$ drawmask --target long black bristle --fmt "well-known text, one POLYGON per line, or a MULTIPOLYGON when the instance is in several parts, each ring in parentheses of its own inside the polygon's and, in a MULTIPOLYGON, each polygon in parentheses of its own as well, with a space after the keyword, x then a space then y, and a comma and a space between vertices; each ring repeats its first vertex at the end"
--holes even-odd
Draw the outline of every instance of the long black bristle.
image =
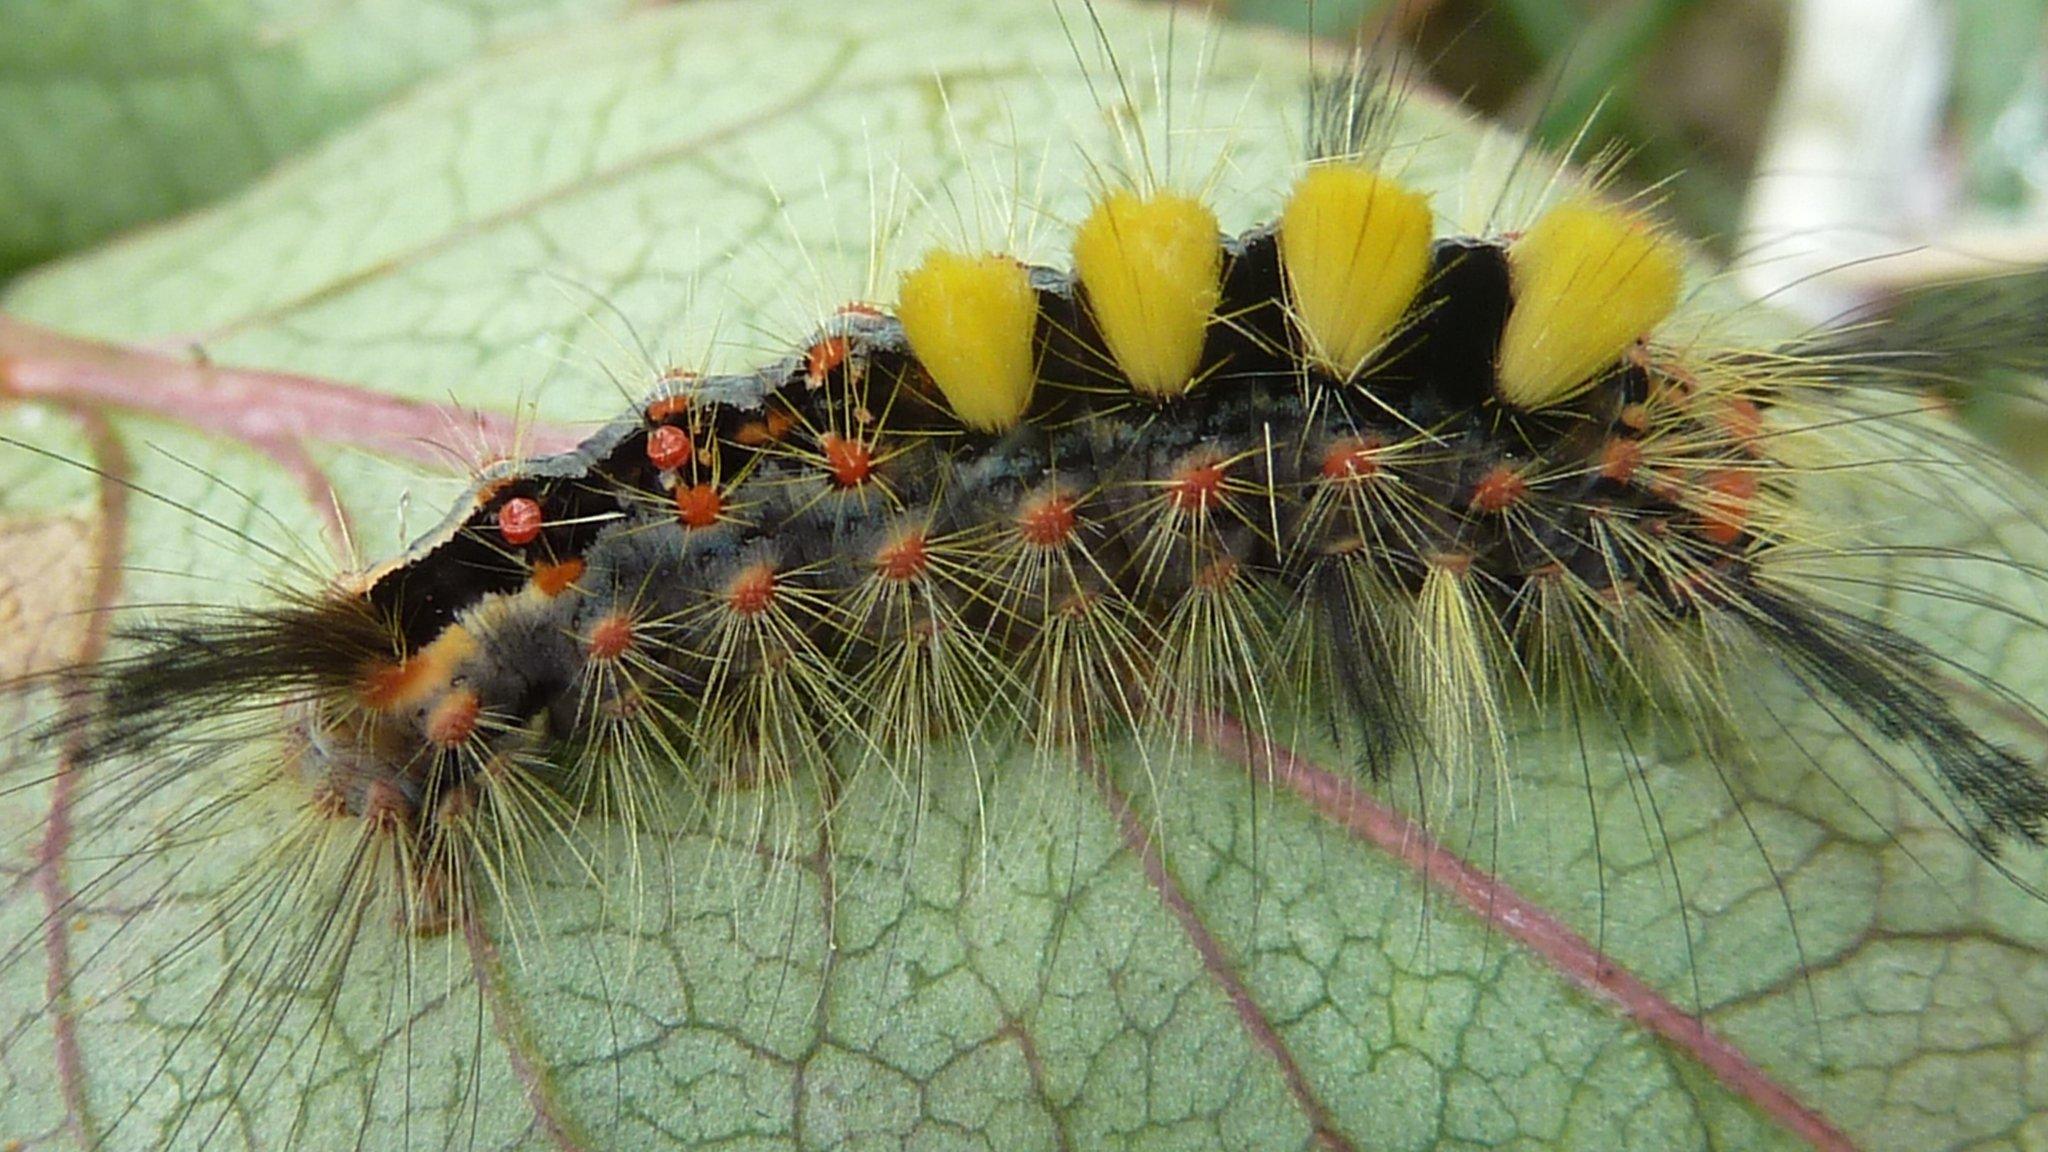
POLYGON ((1758 630, 1786 656, 1796 672, 1820 687, 1885 738, 1911 746, 1935 771, 1942 785, 1956 801, 1979 850, 1994 852, 2000 837, 2019 837, 2041 844, 2048 826, 2048 780, 2021 758, 1977 733, 1955 713, 1946 697, 1931 654, 1919 644, 1885 625, 1758 587, 1747 596, 1758 630))
POLYGON ((99 697, 85 746, 88 760, 147 749, 191 722, 191 718, 235 712, 358 685, 368 668, 394 657, 393 630, 363 601, 349 596, 304 597, 258 608, 209 611, 164 624, 139 624, 116 631, 116 643, 135 650, 91 669, 87 684, 99 697))

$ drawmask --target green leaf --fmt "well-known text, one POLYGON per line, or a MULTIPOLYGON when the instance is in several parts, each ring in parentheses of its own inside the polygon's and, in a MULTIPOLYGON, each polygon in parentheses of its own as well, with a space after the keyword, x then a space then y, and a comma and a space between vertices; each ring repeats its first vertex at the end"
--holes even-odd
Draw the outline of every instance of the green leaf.
POLYGON ((571 20, 624 10, 631 0, 425 0, 402 5, 366 0, 7 0, 0 37, 0 273, 81 246, 119 230, 214 200, 422 78, 510 39, 533 35, 571 20))
MULTIPOLYGON (((1621 747, 1594 718, 1530 717, 1508 778, 1368 788, 1341 769, 1285 764, 1266 780, 1221 749, 1185 759, 1107 748, 1096 773, 1016 753, 976 768, 940 751, 922 773, 866 769, 829 799, 815 776, 707 794, 640 838, 592 825, 579 861, 535 849, 477 931, 418 941, 369 916, 337 987, 293 918, 222 932, 213 918, 241 869, 277 841, 290 816, 252 800, 230 829, 200 837, 156 822, 206 800, 212 777, 168 778, 133 807, 62 797, 24 744, 0 808, 0 1141, 102 1146, 601 1148, 1786 1148, 1834 1139, 1869 1148, 2028 1147, 2048 1138, 2048 909, 1999 876, 1766 668, 1755 675, 1757 763, 1721 762, 1639 717, 1621 747), (76 904, 47 926, 45 851, 60 849, 76 904), (47 1007, 53 959, 73 974, 59 1012, 47 1007), (53 804, 73 818, 69 839, 48 835, 53 804)), ((6 411, 6 433, 103 466, 135 486, 127 500, 120 599, 134 605, 259 599, 262 580, 308 581, 252 543, 317 554, 320 477, 331 480, 367 558, 388 557, 460 489, 409 431, 470 451, 474 432, 419 406, 451 401, 556 427, 607 420, 661 368, 750 365, 786 348, 839 302, 889 295, 890 275, 934 236, 1002 242, 1013 202, 1021 255, 1054 262, 1127 113, 1160 125, 1150 62, 1174 59, 1172 160, 1155 129, 1153 164, 1209 195, 1233 230, 1270 213, 1297 157, 1303 45, 1109 3, 1099 11, 1141 108, 1117 108, 1086 23, 1029 0, 966 6, 893 0, 827 19, 800 3, 686 5, 580 29, 447 74, 212 210, 24 277, 0 305, 52 333, 0 326, 0 388, 50 400, 6 411), (893 240, 871 275, 875 222, 893 240)), ((1948 470, 1940 491, 1848 476, 1819 523, 1877 522, 1913 541, 2042 557, 2035 505, 1948 470)), ((1523 151, 1419 97, 1406 106, 1399 163, 1461 228, 1522 220, 1541 165, 1504 202, 1497 188, 1523 151)), ((2048 688, 2048 629, 1982 605, 2038 610, 2039 578, 1930 551, 1919 557, 1980 595, 1898 605, 1984 657, 1983 670, 2025 700, 2048 688)), ((86 516, 127 489, 20 452, 0 464, 11 521, 86 516)), ((15 550, 0 574, 90 585, 92 568, 15 550)), ((2048 874, 2032 850, 2008 863, 2038 886, 2048 874)))
POLYGON ((2037 178, 2028 170, 2038 164, 2044 130, 2042 104, 2044 33, 2048 33, 2048 4, 2037 0, 1965 0, 1954 9, 1955 61, 1950 111, 1967 166, 1970 193, 1977 202, 2009 212, 2019 212, 2029 204, 2029 184, 2037 178))
POLYGON ((1292 32, 1338 40, 1366 26, 1368 20, 1376 17, 1383 6, 1383 0, 1336 0, 1332 3, 1311 5, 1282 0, 1234 0, 1224 8, 1232 20, 1247 24, 1267 25, 1292 32))

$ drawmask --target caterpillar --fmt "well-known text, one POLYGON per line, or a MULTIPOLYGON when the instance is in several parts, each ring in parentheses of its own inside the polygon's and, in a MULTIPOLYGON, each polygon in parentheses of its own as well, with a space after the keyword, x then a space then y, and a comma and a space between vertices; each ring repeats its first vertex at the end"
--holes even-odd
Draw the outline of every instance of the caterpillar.
MULTIPOLYGON (((1973 605, 2038 650, 2040 576, 2023 489, 1929 412, 1919 389, 1935 372, 1858 330, 1756 336, 1753 313, 1687 326, 1700 273, 1651 210, 1549 169, 1505 221, 1465 230, 1403 171, 1405 112, 1368 72, 1337 72, 1312 87, 1302 161, 1243 228, 1149 157, 1176 134, 1130 134, 1131 162, 1098 171, 1054 261, 964 241, 914 252, 893 285, 735 370, 650 369, 626 413, 563 448, 485 465, 442 522, 381 564, 242 604, 145 610, 103 657, 23 679, 22 694, 65 699, 9 774, 24 809, 1 964, 10 990, 3 1139, 97 1147, 674 1146, 941 1141, 1092 1147, 1170 1136, 1223 1146, 1538 1144, 1916 1146, 2026 1138, 2030 1087, 1945 1110, 1861 1035, 1902 969, 1933 995, 1971 994, 1928 968, 2039 971, 2038 845, 2048 813, 2037 683, 1998 641, 1931 634, 1904 601, 1973 605), (69 870, 37 854, 66 846, 59 811, 94 833, 69 870), (1583 871, 1532 867, 1548 848, 1592 855, 1592 908, 1583 871), (78 1066, 97 1029, 140 1054, 78 1066), (1950 880, 1998 889, 1983 907, 1926 890, 1950 880), (1585 1051, 1543 1051, 1560 1018, 1585 1051)), ((2030 1050, 2041 1029, 2023 1004, 1926 1006, 1925 1019, 2030 1050)), ((1139 104, 1116 65, 1090 107, 1139 104)))

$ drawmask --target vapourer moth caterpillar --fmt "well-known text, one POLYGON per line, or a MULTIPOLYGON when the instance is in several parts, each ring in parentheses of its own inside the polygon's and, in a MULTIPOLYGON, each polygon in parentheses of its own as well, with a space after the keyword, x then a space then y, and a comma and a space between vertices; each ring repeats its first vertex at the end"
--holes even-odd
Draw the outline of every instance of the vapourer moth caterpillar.
POLYGON ((1304 131, 1305 49, 1141 10, 885 5, 830 22, 790 5, 682 7, 525 49, 434 85, 219 210, 27 280, 4 301, 21 318, 121 345, 10 329, 10 500, 30 574, 122 606, 102 661, 31 656, 7 785, 0 1139, 107 1147, 918 1146, 1959 1146, 2029 1138, 2042 964, 2039 500, 1929 406, 1921 366, 1787 326, 1701 269, 1655 214, 1417 96, 1390 102, 1333 68, 1304 131), (435 448, 477 439, 448 400, 523 426, 466 485, 419 478, 435 448), (320 570, 329 483, 360 557, 320 570), (82 539, 111 563, 78 562, 27 543, 82 539), (447 503, 449 519, 421 534, 393 510, 447 503))

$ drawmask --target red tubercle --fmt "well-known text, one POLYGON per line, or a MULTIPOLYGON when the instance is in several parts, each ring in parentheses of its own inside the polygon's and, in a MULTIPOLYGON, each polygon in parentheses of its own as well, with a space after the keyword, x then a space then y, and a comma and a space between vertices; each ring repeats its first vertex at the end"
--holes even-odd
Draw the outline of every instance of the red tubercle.
POLYGON ((1622 437, 1609 438, 1602 447, 1599 464, 1599 474, 1602 478, 1619 483, 1626 483, 1632 480, 1643 464, 1644 450, 1640 441, 1622 437))
POLYGON ((1063 494, 1050 492, 1028 499, 1020 509, 1015 520, 1018 535, 1026 544, 1047 549, 1062 546, 1074 537, 1079 521, 1076 502, 1063 494))
POLYGON ((661 424, 649 430, 646 445, 646 454, 651 464, 660 471, 672 472, 688 463, 694 456, 694 443, 689 433, 675 425, 661 424))
POLYGON ((778 583, 776 569, 770 563, 760 562, 745 568, 728 582, 725 591, 725 600, 728 608, 737 615, 750 617, 762 615, 774 606, 778 583))
POLYGON ((842 437, 835 433, 826 433, 820 440, 826 471, 835 485, 841 488, 853 488, 865 483, 872 476, 875 464, 873 453, 869 445, 857 439, 842 437))
POLYGON ((425 732, 428 741, 444 748, 451 747, 467 742, 474 733, 481 714, 481 702, 476 693, 465 689, 457 689, 449 692, 432 708, 427 717, 425 732))
POLYGON ((816 342, 807 349, 805 361, 806 381, 811 388, 822 387, 831 374, 844 365, 851 351, 850 341, 845 336, 830 336, 816 342))
POLYGON ((1378 474, 1382 467, 1380 456, 1384 445, 1376 438, 1347 437, 1332 442, 1324 453, 1320 467, 1320 475, 1324 481, 1337 482, 1367 479, 1378 474))
MULTIPOLYGON (((691 397, 683 394, 674 394, 661 397, 649 403, 643 411, 647 421, 654 424, 661 424, 670 419, 687 414, 692 404, 691 397)), ((665 376, 664 380, 674 377, 665 376)))
POLYGON ((724 512, 724 498, 717 486, 709 483, 701 483, 696 485, 678 486, 673 493, 679 521, 687 528, 704 528, 716 524, 724 512))
POLYGON ((1222 504, 1226 466, 1218 461, 1184 465, 1167 483, 1168 498, 1173 507, 1186 513, 1203 513, 1222 504))
POLYGON ((497 531, 508 545, 522 547, 538 540, 544 525, 544 513, 538 501, 530 497, 513 497, 499 507, 496 516, 497 531))
POLYGON ((617 660, 634 647, 637 640, 636 625, 632 617, 623 613, 613 613, 602 618, 591 628, 585 643, 586 656, 593 661, 608 662, 617 660))
POLYGON ((1488 471, 1475 485, 1469 500, 1469 506, 1476 512, 1495 514, 1511 509, 1527 495, 1528 483, 1520 471, 1507 464, 1499 464, 1488 471))
POLYGON ((410 826, 417 811, 416 805, 397 784, 387 779, 378 778, 370 781, 363 788, 361 819, 376 830, 384 832, 394 831, 410 826))
POLYGON ((928 570, 930 561, 929 542, 922 531, 910 531, 896 538, 877 550, 874 560, 879 575, 886 581, 904 583, 920 578, 928 570))

